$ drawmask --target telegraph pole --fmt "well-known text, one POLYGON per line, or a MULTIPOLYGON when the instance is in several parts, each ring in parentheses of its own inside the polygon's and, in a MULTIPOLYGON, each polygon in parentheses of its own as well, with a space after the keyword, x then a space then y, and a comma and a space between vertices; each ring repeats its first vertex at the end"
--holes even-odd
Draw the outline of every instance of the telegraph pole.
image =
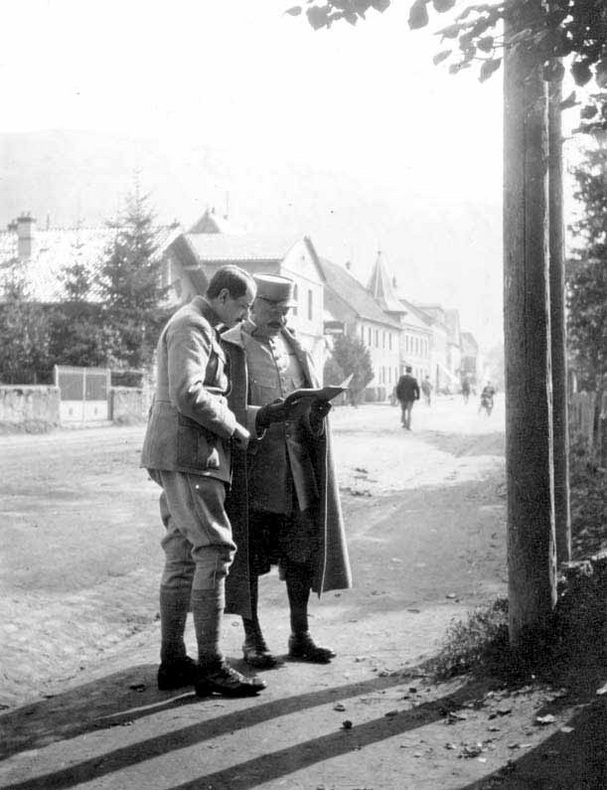
POLYGON ((506 469, 508 500, 509 623, 511 645, 519 655, 525 656, 545 630, 556 601, 556 559, 554 503, 551 347, 549 268, 548 125, 548 93, 540 65, 534 62, 533 54, 509 45, 512 36, 530 21, 521 16, 539 11, 540 0, 530 0, 520 8, 521 18, 507 22, 504 73, 504 312, 506 391, 506 469))
POLYGON ((571 529, 569 473, 568 377, 567 370, 565 301, 563 191, 562 152, 562 124, 561 120, 562 82, 556 79, 549 87, 548 131, 549 139, 549 233, 550 309, 553 400, 554 484, 556 549, 558 565, 571 560, 571 529))

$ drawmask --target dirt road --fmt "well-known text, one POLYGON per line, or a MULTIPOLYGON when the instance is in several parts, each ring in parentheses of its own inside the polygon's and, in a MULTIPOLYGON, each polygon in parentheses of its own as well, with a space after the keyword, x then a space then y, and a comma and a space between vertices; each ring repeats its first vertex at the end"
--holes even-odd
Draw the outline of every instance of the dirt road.
MULTIPOLYGON (((4 554, 0 577, 0 635, 2 639, 2 704, 12 705, 48 692, 57 680, 76 677, 92 660, 124 647, 125 641, 152 630, 149 642, 156 642, 157 585, 161 558, 158 543, 162 531, 157 512, 157 488, 137 466, 143 431, 141 427, 77 430, 46 436, 15 436, 0 440, 0 468, 4 492, 1 505, 4 554)), ((355 579, 355 590, 325 599, 313 610, 319 621, 341 627, 349 644, 355 630, 354 653, 361 650, 360 624, 372 622, 376 611, 392 612, 398 631, 413 625, 419 606, 435 607, 438 627, 458 609, 504 588, 504 499, 500 496, 503 444, 500 413, 487 420, 458 401, 441 401, 430 410, 420 406, 414 416, 414 433, 400 430, 397 409, 386 406, 335 409, 333 416, 334 441, 355 579), (346 629, 347 622, 358 624, 356 629, 346 629)), ((286 638, 286 617, 283 585, 270 577, 263 585, 263 615, 270 628, 276 623, 275 650, 282 651, 286 638)), ((429 650, 438 632, 415 636, 419 650, 429 650)), ((401 658, 395 643, 395 659, 401 658)))
MULTIPOLYGON (((415 668, 420 657, 434 653, 450 621, 505 590, 505 504, 503 486, 503 413, 499 408, 489 420, 455 400, 415 409, 412 434, 400 429, 397 409, 386 406, 336 409, 332 416, 339 477, 355 582, 354 590, 326 596, 312 605, 312 629, 320 640, 335 647, 339 657, 326 668, 292 663, 264 674, 269 687, 255 700, 196 700, 191 693, 158 692, 155 686, 158 647, 157 588, 161 562, 156 488, 136 466, 144 430, 138 427, 61 433, 54 436, 4 438, 1 443, 3 564, 0 572, 2 691, 0 787, 26 789, 85 787, 91 790, 247 790, 409 790, 445 788, 595 788, 604 748, 591 749, 601 711, 554 710, 556 696, 549 690, 509 695, 501 688, 477 687, 465 679, 434 685, 415 668), (554 711, 554 723, 540 730, 533 722, 542 711, 554 711), (558 761, 567 754, 567 772, 558 761), (571 753, 578 738, 587 740, 571 753)), ((275 575, 263 579, 261 615, 273 651, 285 654, 288 631, 284 587, 275 575)), ((226 618, 224 648, 238 666, 243 632, 237 618, 226 618)))

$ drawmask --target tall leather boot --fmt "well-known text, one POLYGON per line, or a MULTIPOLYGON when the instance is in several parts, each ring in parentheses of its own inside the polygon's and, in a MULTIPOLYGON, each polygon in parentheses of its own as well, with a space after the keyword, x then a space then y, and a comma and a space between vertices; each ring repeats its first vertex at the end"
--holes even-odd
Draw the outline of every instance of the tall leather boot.
POLYGON ((324 664, 329 663, 336 654, 332 649, 319 646, 313 641, 308 629, 308 605, 311 587, 311 573, 305 565, 290 563, 286 571, 286 583, 290 609, 291 633, 289 640, 289 657, 293 660, 324 664))
POLYGON ((258 615, 258 594, 259 580, 257 575, 250 575, 250 592, 251 618, 242 618, 245 635, 245 640, 243 646, 243 653, 245 662, 254 668, 267 669, 275 667, 281 663, 279 659, 270 652, 268 648, 262 633, 258 615))

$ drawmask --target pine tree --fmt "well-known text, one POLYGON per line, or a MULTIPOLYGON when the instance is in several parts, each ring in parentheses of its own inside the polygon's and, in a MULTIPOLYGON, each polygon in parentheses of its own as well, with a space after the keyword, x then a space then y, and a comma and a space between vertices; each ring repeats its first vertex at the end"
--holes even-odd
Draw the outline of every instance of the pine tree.
POLYGON ((373 378, 373 372, 370 354, 369 350, 359 338, 339 334, 335 339, 331 357, 337 367, 343 371, 346 376, 352 374, 352 379, 349 388, 352 403, 356 404, 360 401, 364 389, 373 378))
POLYGON ((134 193, 127 198, 124 214, 111 225, 115 232, 113 240, 106 252, 107 257, 98 282, 104 306, 104 321, 111 338, 111 364, 119 368, 141 369, 150 366, 159 333, 166 316, 165 312, 159 307, 166 292, 161 283, 162 260, 159 254, 153 225, 154 216, 148 205, 148 199, 136 188, 134 193))
POLYGON ((31 384, 50 383, 52 379, 52 362, 49 355, 49 327, 47 315, 42 306, 30 300, 20 261, 14 260, 5 264, 10 273, 5 283, 4 292, 4 300, 0 312, 0 332, 4 342, 0 346, 0 382, 7 384, 31 384))

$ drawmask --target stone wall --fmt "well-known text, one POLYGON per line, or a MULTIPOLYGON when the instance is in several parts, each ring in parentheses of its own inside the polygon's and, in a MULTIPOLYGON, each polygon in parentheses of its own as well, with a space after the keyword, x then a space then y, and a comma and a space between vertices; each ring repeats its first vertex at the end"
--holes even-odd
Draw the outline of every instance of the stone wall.
POLYGON ((45 432, 60 427, 60 392, 57 387, 47 386, 21 385, 23 386, 0 386, 0 432, 45 432))
POLYGON ((131 424, 144 423, 147 419, 149 409, 151 401, 151 396, 149 390, 129 387, 112 387, 110 390, 110 418, 114 424, 131 424))
MULTIPOLYGON (((25 433, 46 432, 61 428, 60 405, 61 401, 59 388, 52 386, 44 386, 22 385, 16 386, 0 385, 0 434, 23 432, 25 433)), ((151 401, 151 394, 148 388, 114 387, 109 390, 109 419, 116 424, 142 424, 146 422, 151 401)))

